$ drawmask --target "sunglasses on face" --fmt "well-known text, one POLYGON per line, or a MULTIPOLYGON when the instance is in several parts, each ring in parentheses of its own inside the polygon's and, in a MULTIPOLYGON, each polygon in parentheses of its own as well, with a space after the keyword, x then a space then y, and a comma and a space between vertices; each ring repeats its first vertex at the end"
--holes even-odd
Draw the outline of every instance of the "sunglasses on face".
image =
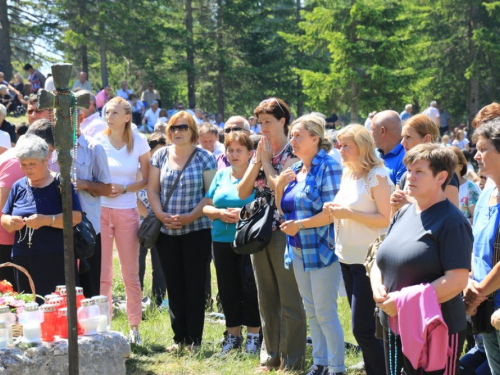
POLYGON ((285 114, 285 112, 281 106, 279 102, 276 98, 268 98, 270 99, 266 99, 261 102, 260 102, 259 106, 269 103, 271 103, 276 102, 281 110, 282 110, 283 114, 285 114))
POLYGON ((185 132, 186 131, 190 128, 188 127, 190 126, 182 124, 184 125, 174 125, 169 128, 169 131, 172 133, 174 133, 176 130, 179 131, 185 132))
POLYGON ((225 133, 228 134, 234 131, 243 131, 244 129, 240 127, 234 127, 232 128, 228 128, 224 129, 225 133))

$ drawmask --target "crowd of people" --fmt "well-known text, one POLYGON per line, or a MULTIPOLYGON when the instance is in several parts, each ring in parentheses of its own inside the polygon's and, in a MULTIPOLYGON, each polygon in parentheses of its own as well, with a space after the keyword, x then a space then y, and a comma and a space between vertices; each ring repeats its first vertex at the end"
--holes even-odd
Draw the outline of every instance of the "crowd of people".
MULTIPOLYGON (((78 121, 78 141, 74 156, 73 197, 73 224, 79 223, 84 212, 98 233, 94 256, 89 259, 90 269, 76 274, 86 296, 106 295, 112 307, 113 250, 116 246, 125 288, 130 343, 141 344, 142 294, 146 254, 150 250, 153 269, 153 298, 158 306, 167 295, 174 341, 166 352, 199 351, 203 338, 205 309, 210 303, 210 261, 214 260, 219 298, 227 328, 220 355, 241 351, 259 356, 258 372, 304 369, 308 326, 311 334, 313 363, 307 375, 345 374, 344 333, 340 323, 337 300, 343 282, 351 310, 351 328, 364 360, 356 367, 371 375, 466 373, 500 374, 500 325, 490 316, 483 317, 491 328, 472 337, 466 332, 486 303, 500 308, 498 251, 500 214, 500 104, 493 103, 483 108, 474 119, 474 133, 470 137, 465 129, 452 130, 434 101, 422 114, 413 114, 411 104, 400 114, 392 110, 372 112, 364 125, 350 124, 335 132, 330 129, 338 120, 314 112, 294 119, 286 102, 273 96, 259 103, 249 118, 237 114, 224 121, 197 108, 190 112, 177 102, 171 110, 161 109, 161 97, 151 81, 139 100, 124 81, 114 98, 108 85, 95 94, 83 71, 72 86, 74 91, 84 90, 90 95, 90 108, 81 111, 78 121), (263 250, 250 255, 238 254, 231 250, 241 209, 262 197, 272 203, 272 237, 263 250), (142 249, 137 235, 142 219, 152 212, 163 225, 155 247, 142 249), (364 257, 377 239, 381 241, 373 265, 367 269, 364 257), (466 340, 473 349, 462 359, 466 340)), ((36 94, 24 99, 29 123, 15 128, 6 121, 7 107, 0 104, 0 204, 2 208, 0 235, 0 262, 12 261, 28 269, 41 296, 64 282, 61 199, 57 183, 58 163, 54 143, 54 113, 38 109, 36 94)), ((26 277, 9 269, 0 269, 0 279, 15 280, 17 291, 30 290, 26 277)), ((27 67, 33 89, 48 83, 33 67, 27 67)), ((11 86, 0 87, 0 95, 8 95, 11 86)))

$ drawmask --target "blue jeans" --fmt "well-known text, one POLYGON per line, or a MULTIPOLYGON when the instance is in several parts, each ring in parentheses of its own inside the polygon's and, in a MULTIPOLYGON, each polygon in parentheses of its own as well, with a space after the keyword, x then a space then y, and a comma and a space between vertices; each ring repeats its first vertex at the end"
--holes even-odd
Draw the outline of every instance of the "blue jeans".
POLYGON ((491 333, 483 333, 482 336, 488 362, 490 368, 493 375, 500 375, 500 331, 496 330, 491 333))
POLYGON ((375 327, 374 314, 375 304, 371 287, 370 280, 366 274, 366 270, 363 264, 349 264, 341 263, 341 269, 348 299, 352 313, 351 321, 353 334, 362 351, 366 371, 367 375, 381 375, 386 374, 384 354, 383 342, 375 337, 375 327))
POLYGON ((338 260, 326 267, 305 272, 303 262, 301 251, 294 247, 289 247, 293 253, 293 269, 301 297, 305 308, 309 323, 313 348, 313 364, 318 365, 327 366, 335 372, 345 372, 344 355, 344 337, 342 328, 337 311, 337 300, 339 287, 341 279, 340 266, 338 260))

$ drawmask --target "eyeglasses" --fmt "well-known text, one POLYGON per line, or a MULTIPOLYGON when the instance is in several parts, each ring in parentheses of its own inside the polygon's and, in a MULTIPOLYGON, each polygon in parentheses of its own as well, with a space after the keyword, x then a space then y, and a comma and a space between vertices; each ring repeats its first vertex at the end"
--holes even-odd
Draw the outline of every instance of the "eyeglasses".
POLYGON ((174 125, 169 128, 169 131, 172 133, 174 133, 176 130, 180 132, 182 131, 183 132, 187 131, 190 128, 188 127, 190 126, 182 124, 184 125, 174 125))
POLYGON ((242 131, 246 129, 239 127, 233 127, 231 128, 225 128, 224 131, 227 135, 228 134, 232 132, 238 131, 242 131))
POLYGON ((282 110, 283 114, 285 114, 285 112, 281 106, 279 102, 276 98, 268 98, 270 99, 266 99, 260 102, 259 106, 268 103, 275 101, 278 105, 281 110, 282 110))

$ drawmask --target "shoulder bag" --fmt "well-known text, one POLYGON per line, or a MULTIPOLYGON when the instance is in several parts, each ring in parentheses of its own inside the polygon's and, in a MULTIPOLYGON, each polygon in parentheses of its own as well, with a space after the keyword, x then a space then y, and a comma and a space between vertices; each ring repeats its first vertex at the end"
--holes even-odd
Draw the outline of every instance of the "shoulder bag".
MULTIPOLYGON (((85 212, 82 211, 82 218, 80 223, 73 227, 73 232, 74 250, 76 258, 81 260, 79 269, 79 273, 85 273, 90 269, 90 265, 84 260, 93 256, 95 252, 96 239, 97 235, 93 226, 87 217, 85 212)), ((61 190, 61 176, 59 172, 55 177, 56 187, 61 198, 62 198, 61 190)))
POLYGON ((235 238, 232 244, 233 251, 238 254, 253 254, 261 251, 270 243, 272 235, 272 223, 275 209, 274 204, 274 194, 258 197, 252 202, 244 206, 240 212, 239 220, 236 226, 236 231, 235 238))
MULTIPOLYGON (((481 303, 477 308, 476 314, 473 316, 471 316, 471 323, 468 327, 468 334, 493 333, 495 330, 491 323, 491 317, 495 311, 495 307, 494 304, 496 296, 496 291, 487 296, 486 300, 481 303)), ((495 240, 493 246, 492 269, 500 260, 500 223, 498 228, 497 228, 495 240)))
MULTIPOLYGON (((274 193, 269 193, 257 198, 252 202, 244 206, 240 212, 239 220, 236 226, 235 238, 231 246, 234 252, 238 254, 254 254, 263 250, 270 243, 272 236, 272 226, 275 209, 275 200, 274 193)), ((278 176, 283 166, 281 159, 278 165, 278 176)))
MULTIPOLYGON (((139 229, 138 234, 139 242, 142 247, 147 248, 152 248, 156 245, 160 232, 160 230, 163 224, 156 216, 151 209, 148 215, 144 219, 139 229)), ((177 186, 183 172, 188 166, 196 153, 198 148, 196 146, 195 149, 190 156, 181 171, 178 175, 174 183, 171 188, 168 192, 162 209, 165 212, 170 199, 173 193, 177 186)), ((168 163, 168 156, 167 161, 168 163)))

